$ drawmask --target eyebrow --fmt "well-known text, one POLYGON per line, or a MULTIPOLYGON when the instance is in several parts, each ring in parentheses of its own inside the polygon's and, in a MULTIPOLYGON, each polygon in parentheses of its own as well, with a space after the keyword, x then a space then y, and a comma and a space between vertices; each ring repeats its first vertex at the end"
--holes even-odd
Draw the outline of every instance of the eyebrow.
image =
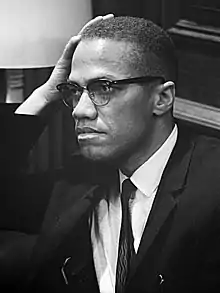
MULTIPOLYGON (((108 76, 110 77, 104 76, 99 76, 101 77, 97 77, 87 80, 87 83, 85 84, 88 84, 94 81, 101 80, 107 80, 114 81, 115 78, 108 76)), ((80 85, 78 82, 68 79, 66 81, 70 83, 74 83, 75 84, 80 85)))

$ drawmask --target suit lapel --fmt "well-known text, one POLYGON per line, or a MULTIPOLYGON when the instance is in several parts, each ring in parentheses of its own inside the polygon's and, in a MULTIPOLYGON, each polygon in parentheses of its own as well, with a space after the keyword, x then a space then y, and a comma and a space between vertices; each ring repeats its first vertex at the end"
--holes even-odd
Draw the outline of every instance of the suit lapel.
POLYGON ((178 197, 184 189, 187 181, 187 177, 188 169, 190 164, 193 147, 193 143, 188 140, 185 136, 179 135, 175 146, 168 163, 165 169, 160 183, 158 189, 153 206, 151 211, 147 222, 145 228, 139 248, 137 255, 132 264, 131 278, 133 276, 137 268, 147 253, 149 248, 153 243, 157 235, 161 229, 166 220, 177 205, 178 201, 178 197))
POLYGON ((54 190, 46 213, 41 232, 33 251, 32 258, 32 267, 34 268, 33 277, 40 266, 49 261, 53 258, 60 259, 64 257, 63 252, 67 253, 68 249, 64 251, 62 248, 65 243, 71 242, 71 235, 75 235, 81 233, 78 228, 83 220, 84 219, 88 222, 89 213, 99 199, 95 196, 96 190, 98 190, 99 185, 82 185, 74 186, 65 181, 57 183, 54 190))
POLYGON ((94 292, 98 292, 98 284, 96 276, 93 258, 91 239, 90 230, 90 226, 87 218, 84 218, 84 220, 77 229, 79 233, 71 233, 69 238, 60 249, 63 252, 62 257, 62 265, 61 272, 63 279, 67 285, 71 286, 74 291, 81 292, 87 292, 91 291, 94 292), (65 258, 63 257, 65 253, 65 258))

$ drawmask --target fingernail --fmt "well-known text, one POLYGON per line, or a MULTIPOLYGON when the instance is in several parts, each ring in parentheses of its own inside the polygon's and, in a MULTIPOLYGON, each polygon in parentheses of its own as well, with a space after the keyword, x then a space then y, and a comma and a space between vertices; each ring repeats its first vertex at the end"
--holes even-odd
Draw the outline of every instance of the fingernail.
POLYGON ((106 19, 114 17, 114 14, 108 14, 104 16, 103 15, 103 19, 106 19))

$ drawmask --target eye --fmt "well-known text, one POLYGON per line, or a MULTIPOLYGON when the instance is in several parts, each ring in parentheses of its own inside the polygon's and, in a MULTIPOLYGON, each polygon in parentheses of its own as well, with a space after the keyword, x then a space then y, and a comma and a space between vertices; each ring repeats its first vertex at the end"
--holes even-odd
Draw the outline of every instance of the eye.
POLYGON ((76 84, 68 84, 67 88, 65 89, 68 91, 73 95, 76 95, 81 94, 81 88, 76 84))
POLYGON ((69 107, 70 108, 74 108, 77 104, 81 96, 81 89, 79 85, 72 83, 70 83, 66 82, 68 83, 63 83, 58 85, 57 88, 62 94, 62 99, 65 105, 69 107))
POLYGON ((110 81, 101 81, 101 80, 94 82, 90 87, 91 91, 97 94, 107 94, 112 92, 113 90, 113 89, 112 85, 110 81))
POLYGON ((100 85, 100 90, 103 92, 110 92, 114 89, 113 88, 110 82, 101 82, 100 85))
POLYGON ((63 83, 59 85, 58 84, 57 88, 59 91, 66 95, 75 94, 79 91, 79 87, 77 85, 68 83, 63 83))

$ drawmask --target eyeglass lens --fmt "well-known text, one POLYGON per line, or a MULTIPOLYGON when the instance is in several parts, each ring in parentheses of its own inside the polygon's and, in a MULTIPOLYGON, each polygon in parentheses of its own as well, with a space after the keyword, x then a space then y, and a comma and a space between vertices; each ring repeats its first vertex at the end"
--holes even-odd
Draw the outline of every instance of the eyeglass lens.
POLYGON ((110 96, 112 92, 112 86, 110 81, 103 81, 100 80, 96 81, 91 82, 93 83, 88 84, 86 88, 84 88, 76 84, 67 83, 65 84, 60 85, 59 89, 62 93, 64 102, 68 107, 72 108, 76 107, 79 101, 84 90, 87 90, 89 94, 90 99, 92 100, 95 105, 105 105, 109 102, 110 96))

